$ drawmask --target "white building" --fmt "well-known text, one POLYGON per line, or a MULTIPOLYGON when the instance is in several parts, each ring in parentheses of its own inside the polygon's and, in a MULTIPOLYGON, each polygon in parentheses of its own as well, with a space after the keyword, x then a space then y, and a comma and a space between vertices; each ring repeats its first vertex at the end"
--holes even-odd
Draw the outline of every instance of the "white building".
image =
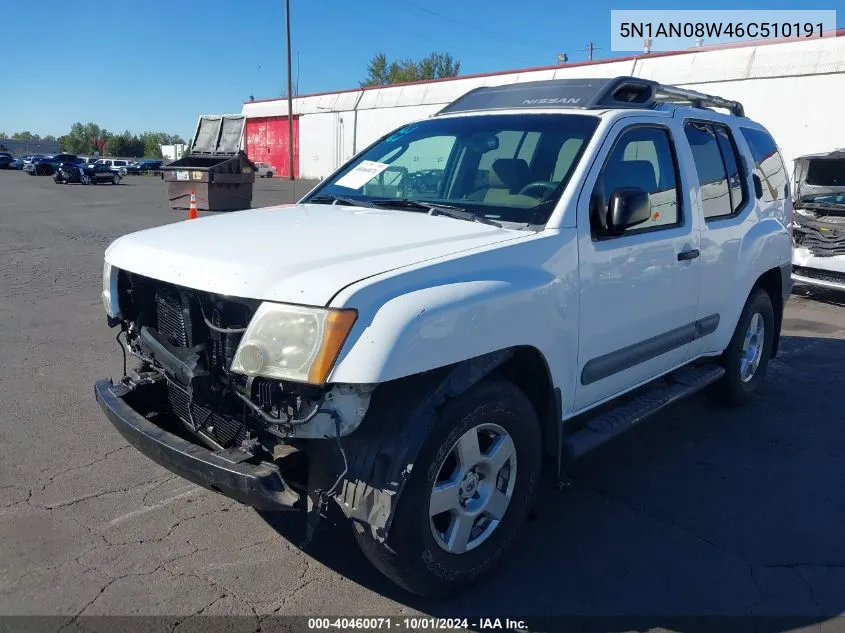
MULTIPOLYGON (((789 167, 797 156, 845 147, 845 28, 831 37, 808 39, 766 40, 596 61, 390 86, 299 96, 293 100, 294 127, 295 175, 304 178, 324 178, 353 155, 398 125, 429 116, 470 89, 480 86, 560 78, 633 76, 681 86, 743 102, 747 116, 765 125, 779 143, 789 167)), ((289 175, 287 102, 284 98, 246 102, 242 112, 247 116, 245 148, 251 159, 273 164, 281 175, 289 175)))

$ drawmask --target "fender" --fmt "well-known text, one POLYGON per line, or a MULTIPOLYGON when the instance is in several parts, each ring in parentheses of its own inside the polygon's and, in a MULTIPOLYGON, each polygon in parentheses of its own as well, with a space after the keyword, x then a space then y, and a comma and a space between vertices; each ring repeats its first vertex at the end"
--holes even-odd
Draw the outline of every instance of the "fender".
POLYGON ((546 357, 555 386, 566 382, 572 373, 571 360, 577 351, 577 252, 572 230, 568 235, 557 234, 532 237, 481 253, 459 256, 412 270, 393 271, 364 281, 338 296, 331 306, 357 308, 359 316, 329 376, 329 382, 349 384, 377 384, 451 365, 506 348, 528 346, 536 348, 546 357))
MULTIPOLYGON (((723 221, 749 225, 733 248, 732 266, 733 274, 731 287, 737 289, 724 294, 719 302, 720 324, 716 332, 705 339, 707 347, 701 350, 706 353, 721 353, 728 345, 735 329, 746 300, 755 285, 762 276, 773 269, 791 272, 791 239, 787 230, 779 220, 774 218, 766 218, 754 221, 744 218, 723 221)), ((788 280, 792 274, 787 274, 784 280, 785 288, 789 286, 788 280)), ((726 245, 725 251, 731 247, 726 245)))

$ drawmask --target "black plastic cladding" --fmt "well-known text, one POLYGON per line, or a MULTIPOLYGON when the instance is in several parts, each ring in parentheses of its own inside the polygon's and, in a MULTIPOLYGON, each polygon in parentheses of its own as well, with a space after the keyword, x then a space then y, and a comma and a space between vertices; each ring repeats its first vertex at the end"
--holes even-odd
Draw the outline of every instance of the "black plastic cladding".
POLYGON ((672 86, 664 86, 654 81, 624 76, 615 78, 561 79, 510 84, 506 85, 475 88, 440 110, 437 114, 504 109, 554 108, 577 109, 631 108, 648 109, 663 101, 674 101, 691 104, 695 107, 715 107, 726 108, 734 115, 745 116, 741 103, 672 86))

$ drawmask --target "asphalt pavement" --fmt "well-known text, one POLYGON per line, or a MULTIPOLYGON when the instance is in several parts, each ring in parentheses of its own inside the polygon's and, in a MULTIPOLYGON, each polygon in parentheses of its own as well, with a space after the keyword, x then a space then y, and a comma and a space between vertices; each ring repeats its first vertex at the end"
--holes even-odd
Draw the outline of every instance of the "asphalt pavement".
MULTIPOLYGON (((536 513, 492 578, 462 596, 436 601, 418 599, 396 588, 365 563, 346 525, 324 526, 308 554, 296 548, 303 529, 300 515, 263 515, 173 476, 130 448, 105 419, 93 397, 94 381, 121 373, 120 351, 106 323, 100 298, 103 250, 124 233, 183 219, 186 213, 169 210, 163 182, 154 177, 128 177, 121 186, 63 186, 18 172, 0 171, 0 544, 0 615, 55 615, 54 630, 84 630, 88 615, 162 615, 155 626, 167 631, 201 630, 197 614, 238 614, 232 629, 255 631, 272 615, 402 616, 414 614, 522 619, 529 628, 554 628, 583 616, 601 630, 662 628, 694 631, 704 621, 744 630, 845 629, 834 617, 845 610, 845 393, 845 295, 830 293, 795 294, 787 306, 781 351, 758 398, 744 409, 725 409, 700 396, 688 400, 578 463, 566 488, 543 488, 536 513)), ((256 182, 255 206, 289 202, 307 191, 309 184, 275 180, 256 182)))

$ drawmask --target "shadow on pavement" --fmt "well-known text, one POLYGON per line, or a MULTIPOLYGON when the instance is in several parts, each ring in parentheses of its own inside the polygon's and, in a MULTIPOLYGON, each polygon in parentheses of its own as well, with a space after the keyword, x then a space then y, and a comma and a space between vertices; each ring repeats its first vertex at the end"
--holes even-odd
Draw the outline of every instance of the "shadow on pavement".
MULTIPOLYGON (((420 599, 401 590, 373 569, 359 552, 348 524, 322 525, 308 553, 342 575, 410 607, 438 617, 494 617, 522 619, 531 630, 645 630, 659 626, 679 631, 728 630, 784 631, 824 622, 845 611, 845 492, 845 418, 842 394, 845 383, 845 340, 785 336, 759 396, 745 408, 723 408, 700 395, 678 405, 572 466, 572 482, 560 491, 548 486, 538 496, 537 519, 527 524, 493 576, 464 594, 438 601, 420 599)), ((286 538, 298 544, 304 531, 301 515, 268 515, 264 518, 286 538)))

